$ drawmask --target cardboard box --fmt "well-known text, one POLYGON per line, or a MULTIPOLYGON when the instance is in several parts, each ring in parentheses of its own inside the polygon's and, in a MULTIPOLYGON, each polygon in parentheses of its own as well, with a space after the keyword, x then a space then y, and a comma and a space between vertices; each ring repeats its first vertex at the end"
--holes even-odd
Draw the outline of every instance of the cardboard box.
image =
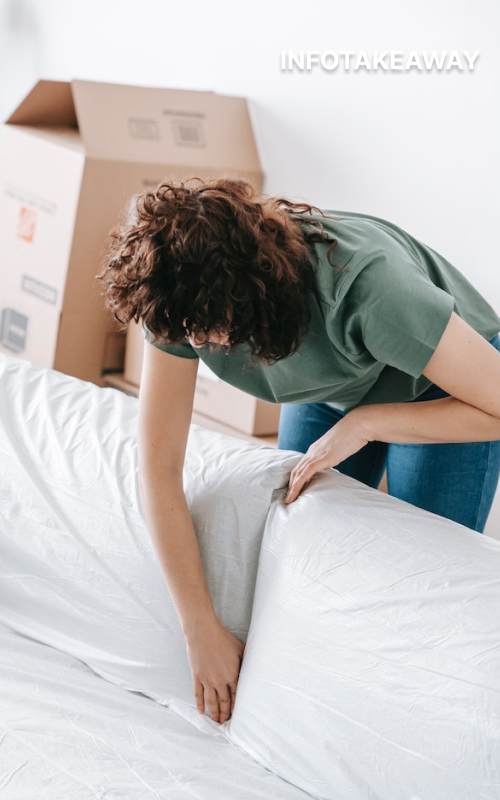
MULTIPOLYGON (((224 382, 200 359, 193 403, 193 410, 230 426, 246 434, 260 436, 275 434, 278 430, 281 404, 267 402, 254 397, 224 382)), ((139 386, 143 359, 144 339, 142 327, 133 321, 128 328, 126 349, 124 378, 126 382, 139 386)))
POLYGON ((243 177, 260 191, 263 177, 245 98, 211 92, 134 86, 77 80, 68 82, 40 80, 0 128, 0 265, 2 288, 0 299, 0 353, 13 354, 102 385, 102 371, 123 369, 125 335, 104 306, 102 285, 95 277, 100 270, 109 230, 118 220, 133 194, 156 187, 163 179, 243 177))

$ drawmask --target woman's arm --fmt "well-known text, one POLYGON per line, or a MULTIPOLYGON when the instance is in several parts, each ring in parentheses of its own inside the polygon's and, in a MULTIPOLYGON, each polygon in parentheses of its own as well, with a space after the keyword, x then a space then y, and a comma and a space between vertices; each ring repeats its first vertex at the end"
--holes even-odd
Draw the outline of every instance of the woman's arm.
POLYGON ((419 402, 403 403, 374 404, 363 408, 355 409, 350 413, 359 412, 356 419, 364 428, 367 441, 374 440, 389 443, 416 444, 475 442, 500 440, 500 419, 452 397, 419 402))
POLYGON ((437 347, 423 372, 428 379, 448 393, 450 397, 420 402, 380 404, 360 406, 352 411, 363 428, 367 439, 391 443, 427 443, 472 442, 500 440, 500 353, 458 315, 454 311, 437 347))
POLYGON ((293 502, 317 472, 329 467, 334 467, 372 441, 404 444, 494 441, 500 439, 500 353, 457 314, 453 312, 434 352, 423 371, 425 376, 452 396, 429 401, 362 405, 350 411, 312 445, 291 471, 285 503, 293 502))
POLYGON ((175 604, 186 640, 193 674, 193 687, 199 711, 203 712, 206 704, 213 719, 222 723, 229 717, 233 706, 243 644, 222 625, 216 616, 206 582, 198 542, 183 490, 183 467, 191 417, 198 361, 168 354, 145 341, 139 400, 138 434, 140 483, 146 520, 175 604))

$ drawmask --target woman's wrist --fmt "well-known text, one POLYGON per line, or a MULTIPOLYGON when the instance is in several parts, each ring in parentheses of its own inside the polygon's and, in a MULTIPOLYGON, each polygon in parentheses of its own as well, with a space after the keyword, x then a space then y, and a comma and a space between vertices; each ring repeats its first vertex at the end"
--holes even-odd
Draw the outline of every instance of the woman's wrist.
POLYGON ((373 441, 377 439, 377 420, 380 413, 380 407, 376 404, 373 405, 359 406, 350 411, 347 416, 354 416, 356 420, 356 424, 361 428, 362 437, 368 441, 373 441))
POLYGON ((214 610, 210 608, 191 615, 182 620, 182 630, 184 635, 187 640, 199 638, 200 634, 213 626, 221 624, 214 610))

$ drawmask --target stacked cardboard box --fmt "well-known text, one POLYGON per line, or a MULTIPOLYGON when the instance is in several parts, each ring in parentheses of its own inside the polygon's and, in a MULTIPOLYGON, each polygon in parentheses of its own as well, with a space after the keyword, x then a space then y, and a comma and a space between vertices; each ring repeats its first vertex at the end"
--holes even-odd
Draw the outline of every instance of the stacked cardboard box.
POLYGON ((156 187, 164 179, 227 177, 243 177, 260 191, 263 177, 245 98, 204 91, 144 87, 76 80, 68 82, 40 80, 0 128, 0 268, 2 284, 0 299, 0 351, 103 385, 103 371, 123 369, 125 336, 104 306, 102 286, 97 279, 109 231, 127 207, 132 194, 156 187))

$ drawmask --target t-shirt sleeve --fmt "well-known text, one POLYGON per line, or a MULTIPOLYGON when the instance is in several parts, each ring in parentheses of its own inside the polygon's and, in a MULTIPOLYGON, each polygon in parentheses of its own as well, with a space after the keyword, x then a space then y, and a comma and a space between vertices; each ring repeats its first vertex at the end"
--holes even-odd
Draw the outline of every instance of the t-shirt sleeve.
POLYGON ((189 342, 170 343, 161 341, 155 338, 143 321, 141 323, 144 335, 144 339, 154 346, 163 351, 171 354, 186 358, 200 358, 194 349, 189 342))
POLYGON ((355 278, 349 292, 351 296, 350 308, 357 311, 359 336, 365 349, 378 361, 391 366, 416 378, 420 377, 428 362, 436 349, 455 308, 455 301, 453 296, 433 283, 416 262, 408 258, 390 257, 380 254, 368 263, 355 278))

